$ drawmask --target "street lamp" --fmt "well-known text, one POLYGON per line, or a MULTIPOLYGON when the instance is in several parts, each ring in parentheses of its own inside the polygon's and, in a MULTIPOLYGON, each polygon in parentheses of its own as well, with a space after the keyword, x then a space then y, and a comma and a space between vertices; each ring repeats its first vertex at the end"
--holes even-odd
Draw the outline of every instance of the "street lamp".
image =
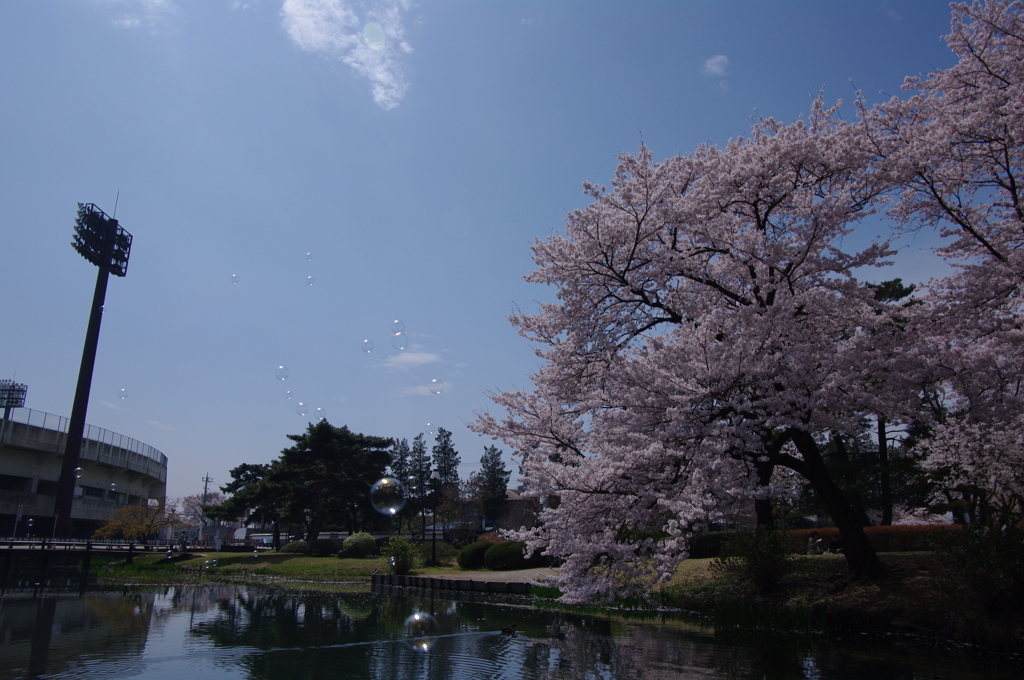
POLYGON ((437 507, 437 501, 438 483, 440 476, 438 469, 434 469, 431 473, 430 478, 433 489, 432 530, 432 555, 431 566, 437 566, 436 553, 436 543, 437 521, 436 513, 437 507))
POLYGON ((120 226, 118 222, 91 203, 78 205, 73 244, 75 250, 98 268, 98 272, 74 401, 68 427, 66 442, 54 509, 55 531, 61 533, 62 537, 68 537, 75 484, 74 469, 78 467, 85 422, 108 278, 110 273, 120 277, 125 277, 133 237, 120 226))

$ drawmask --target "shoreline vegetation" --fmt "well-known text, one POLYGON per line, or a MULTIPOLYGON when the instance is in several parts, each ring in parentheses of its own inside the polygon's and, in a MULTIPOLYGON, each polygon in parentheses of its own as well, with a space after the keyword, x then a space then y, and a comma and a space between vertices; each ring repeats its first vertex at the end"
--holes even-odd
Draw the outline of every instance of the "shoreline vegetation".
MULTIPOLYGON (((1012 611, 993 614, 965 597, 967 593, 950 585, 947 566, 937 553, 916 551, 882 554, 885 571, 878 579, 860 580, 852 578, 842 555, 794 556, 789 573, 769 592, 760 592, 739 573, 716 569, 713 558, 683 560, 672 579, 659 588, 654 604, 620 603, 604 606, 587 605, 578 607, 557 602, 558 590, 541 584, 553 570, 538 569, 505 572, 463 569, 452 565, 416 568, 413 575, 456 579, 533 581, 531 604, 539 608, 603 610, 620 615, 634 609, 640 615, 679 613, 704 618, 717 628, 764 629, 833 635, 852 632, 911 635, 972 645, 1019 654, 1024 650, 1024 612, 1012 611)), ((204 553, 168 557, 154 554, 137 557, 132 565, 112 563, 100 568, 100 581, 135 585, 176 584, 239 584, 332 591, 370 586, 371 574, 387 572, 381 557, 350 558, 316 557, 283 553, 204 553)))

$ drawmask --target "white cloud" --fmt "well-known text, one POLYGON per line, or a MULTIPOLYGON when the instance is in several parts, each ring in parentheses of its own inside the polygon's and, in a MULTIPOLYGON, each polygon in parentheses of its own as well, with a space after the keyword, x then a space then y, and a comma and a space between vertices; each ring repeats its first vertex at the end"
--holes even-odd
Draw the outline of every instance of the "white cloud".
POLYGON ((403 351, 398 354, 389 356, 384 362, 385 367, 396 370, 405 370, 441 361, 441 356, 421 349, 412 348, 403 351))
POLYGON ((285 0, 281 10, 284 26, 290 38, 301 49, 345 63, 359 76, 370 81, 374 102, 387 111, 398 105, 408 89, 403 72, 402 58, 413 51, 405 40, 404 15, 412 6, 411 0, 384 0, 365 6, 343 0, 285 0))
MULTIPOLYGON (((398 395, 403 397, 408 396, 422 396, 437 397, 437 394, 431 391, 431 385, 427 384, 419 385, 406 387, 399 390, 398 395)), ((450 391, 451 384, 447 382, 445 386, 446 391, 450 391)))
POLYGON ((701 70, 704 75, 714 77, 721 77, 726 75, 728 71, 729 61, 727 55, 714 55, 703 62, 701 70))
POLYGON ((160 429, 168 431, 175 431, 176 429, 175 427, 161 423, 161 422, 153 420, 147 420, 146 423, 154 426, 160 429))
POLYGON ((115 26, 131 30, 145 29, 154 34, 163 32, 171 28, 173 20, 181 14, 181 10, 173 0, 100 0, 98 4, 109 6, 115 15, 112 21, 115 26))

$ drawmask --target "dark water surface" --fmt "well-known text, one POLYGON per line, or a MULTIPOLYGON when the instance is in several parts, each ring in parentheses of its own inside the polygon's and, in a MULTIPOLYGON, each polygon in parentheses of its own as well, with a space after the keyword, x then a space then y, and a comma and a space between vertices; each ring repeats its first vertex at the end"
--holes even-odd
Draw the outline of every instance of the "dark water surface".
POLYGON ((705 622, 670 616, 643 620, 542 611, 525 606, 526 601, 438 597, 419 591, 309 593, 242 586, 177 586, 69 595, 7 593, 0 602, 0 680, 19 678, 247 678, 263 680, 384 679, 480 680, 491 679, 634 679, 705 678, 921 680, 1019 680, 1024 677, 1024 664, 1019 657, 994 655, 966 648, 896 637, 851 636, 837 639, 814 635, 716 630, 705 622), (412 645, 404 623, 415 612, 431 613, 438 627, 429 652, 412 645), (500 629, 517 623, 517 636, 500 635, 500 629))

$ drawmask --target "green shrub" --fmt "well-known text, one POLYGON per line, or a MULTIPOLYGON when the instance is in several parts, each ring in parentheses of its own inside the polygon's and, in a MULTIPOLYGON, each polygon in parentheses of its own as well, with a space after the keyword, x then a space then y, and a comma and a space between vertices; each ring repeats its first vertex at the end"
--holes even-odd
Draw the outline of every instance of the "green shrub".
POLYGON ((722 555, 714 559, 710 566, 712 571, 716 576, 737 575, 750 582, 762 593, 768 592, 778 586, 784 576, 789 573, 792 563, 792 551, 790 547, 787 532, 760 526, 756 531, 738 532, 722 546, 722 555))
POLYGON ((459 566, 465 570, 475 570, 483 568, 484 564, 484 556, 488 549, 496 544, 489 542, 480 541, 470 544, 459 551, 456 559, 459 566))
POLYGON ((285 544, 280 548, 279 552, 286 553, 305 553, 306 547, 306 540, 295 540, 297 541, 292 541, 285 544))
POLYGON ((497 571, 508 571, 541 566, 545 565, 545 559, 537 552, 527 558, 523 555, 526 548, 525 543, 518 541, 507 541, 502 543, 492 544, 484 554, 484 565, 487 569, 497 571))
POLYGON ((336 554, 342 547, 342 541, 338 539, 317 539, 314 543, 311 553, 312 555, 321 557, 336 554))
POLYGON ((1024 529, 1011 526, 1001 531, 971 525, 959 531, 944 534, 937 551, 949 569, 948 575, 941 584, 946 592, 956 600, 962 600, 960 608, 971 608, 972 602, 980 602, 985 611, 991 614, 998 614, 1009 611, 1024 611, 1024 529))
POLYGON ((415 565, 416 555, 416 549, 414 544, 406 538, 399 536, 393 536, 387 540, 381 549, 381 554, 385 559, 387 569, 391 574, 400 575, 409 573, 415 565))
POLYGON ((418 543, 418 553, 421 563, 429 564, 435 552, 438 565, 448 565, 456 560, 458 551, 450 544, 444 541, 439 541, 435 544, 429 541, 418 543))
POLYGON ((688 548, 688 557, 695 559, 718 557, 722 554, 722 548, 723 544, 734 538, 738 532, 732 531, 714 531, 697 533, 690 538, 688 548))
POLYGON ((364 532, 359 532, 349 535, 343 542, 343 548, 349 556, 358 558, 367 556, 373 552, 376 548, 376 540, 370 533, 364 532))

